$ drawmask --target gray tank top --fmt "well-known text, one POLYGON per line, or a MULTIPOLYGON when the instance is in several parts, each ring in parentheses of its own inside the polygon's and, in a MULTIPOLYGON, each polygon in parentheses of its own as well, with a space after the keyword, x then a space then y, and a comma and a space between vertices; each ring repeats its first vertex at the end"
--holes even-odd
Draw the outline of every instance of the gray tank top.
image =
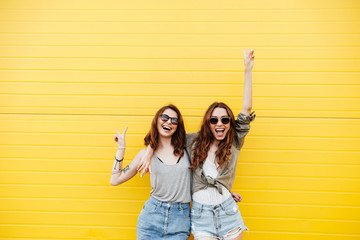
POLYGON ((150 179, 152 188, 151 192, 152 196, 161 201, 172 202, 176 202, 187 203, 191 201, 191 170, 189 169, 190 165, 188 154, 184 150, 184 154, 176 165, 165 165, 154 153, 151 160, 152 168, 152 174, 150 174, 150 179))

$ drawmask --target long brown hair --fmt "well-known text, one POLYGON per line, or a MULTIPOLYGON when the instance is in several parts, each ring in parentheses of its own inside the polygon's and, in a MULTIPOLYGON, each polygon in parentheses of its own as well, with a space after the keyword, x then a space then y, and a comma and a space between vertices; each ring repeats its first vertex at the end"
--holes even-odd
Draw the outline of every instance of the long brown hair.
POLYGON ((235 133, 235 120, 234 115, 230 108, 226 104, 222 102, 215 102, 210 105, 205 114, 202 122, 201 129, 197 137, 194 139, 193 144, 196 143, 193 152, 193 157, 191 165, 191 169, 195 170, 198 166, 202 167, 203 163, 206 159, 209 150, 211 145, 215 139, 211 131, 210 124, 210 119, 211 115, 215 108, 224 108, 231 119, 230 122, 230 127, 224 139, 219 142, 218 148, 215 154, 220 168, 221 168, 225 165, 226 168, 230 160, 231 149, 232 143, 234 139, 235 133))
POLYGON ((178 116, 178 122, 176 131, 174 133, 171 138, 171 143, 174 147, 174 155, 177 156, 182 156, 184 150, 186 133, 182 116, 178 108, 174 105, 170 104, 171 105, 164 106, 158 110, 153 119, 150 130, 146 136, 145 135, 144 141, 146 146, 150 144, 151 148, 155 151, 157 149, 159 142, 159 134, 157 126, 159 119, 160 115, 167 109, 170 109, 176 112, 178 116))

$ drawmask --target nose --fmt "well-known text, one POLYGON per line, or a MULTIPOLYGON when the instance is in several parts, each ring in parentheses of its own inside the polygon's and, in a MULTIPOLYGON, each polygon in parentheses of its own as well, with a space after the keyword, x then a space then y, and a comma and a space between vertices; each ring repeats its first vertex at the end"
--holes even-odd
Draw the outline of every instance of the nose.
POLYGON ((171 124, 172 124, 171 118, 170 118, 165 122, 171 124))

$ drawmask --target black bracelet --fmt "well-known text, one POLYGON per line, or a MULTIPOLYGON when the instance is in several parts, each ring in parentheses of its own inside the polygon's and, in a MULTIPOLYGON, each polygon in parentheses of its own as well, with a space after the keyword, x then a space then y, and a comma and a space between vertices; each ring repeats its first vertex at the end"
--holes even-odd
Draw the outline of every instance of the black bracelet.
POLYGON ((123 158, 120 160, 117 159, 115 155, 115 158, 116 162, 114 168, 115 170, 117 165, 117 164, 123 161, 123 158))

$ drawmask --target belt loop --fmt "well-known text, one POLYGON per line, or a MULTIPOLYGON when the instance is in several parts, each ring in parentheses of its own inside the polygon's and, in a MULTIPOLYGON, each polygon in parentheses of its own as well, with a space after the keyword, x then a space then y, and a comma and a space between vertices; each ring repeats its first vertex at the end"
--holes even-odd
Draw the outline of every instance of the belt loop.
POLYGON ((220 204, 220 205, 223 211, 225 211, 225 207, 223 203, 220 204))

